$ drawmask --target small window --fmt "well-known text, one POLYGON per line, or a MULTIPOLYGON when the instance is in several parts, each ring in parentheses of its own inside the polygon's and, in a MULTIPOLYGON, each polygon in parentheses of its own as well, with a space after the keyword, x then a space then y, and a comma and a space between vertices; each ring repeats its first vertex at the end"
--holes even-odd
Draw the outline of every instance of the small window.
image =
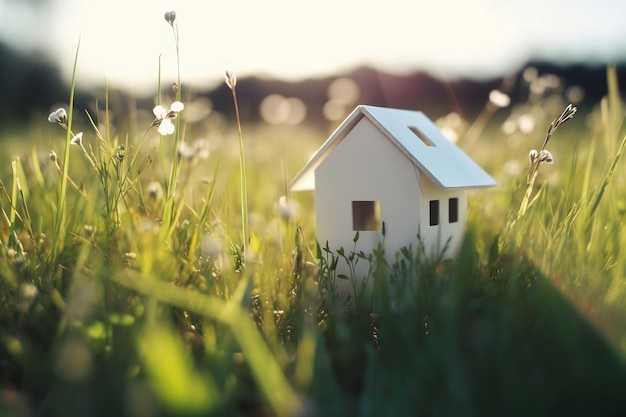
POLYGON ((439 223, 439 200, 431 200, 430 203, 430 224, 431 226, 438 225, 439 223))
POLYGON ((352 201, 352 208, 353 230, 356 231, 376 231, 380 230, 381 223, 380 216, 380 201, 352 201))
POLYGON ((408 126, 409 130, 411 130, 411 132, 417 136, 417 138, 427 146, 432 147, 436 146, 427 136, 416 127, 414 126, 408 126))
POLYGON ((454 223, 458 222, 458 198, 450 198, 449 201, 448 213, 449 215, 449 223, 454 223))

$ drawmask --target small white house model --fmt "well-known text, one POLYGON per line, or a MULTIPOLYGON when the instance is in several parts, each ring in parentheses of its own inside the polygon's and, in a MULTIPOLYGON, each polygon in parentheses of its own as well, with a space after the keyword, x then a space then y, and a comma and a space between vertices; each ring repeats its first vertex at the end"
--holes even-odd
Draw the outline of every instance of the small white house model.
POLYGON ((332 251, 342 247, 347 251, 353 249, 355 233, 359 231, 358 249, 368 253, 377 247, 382 238, 381 227, 385 224, 385 252, 391 261, 398 250, 412 243, 415 248, 419 235, 426 248, 427 254, 432 255, 447 245, 446 254, 451 255, 458 249, 465 231, 468 189, 495 186, 496 181, 460 149, 446 138, 432 121, 421 112, 361 105, 356 108, 335 131, 291 182, 290 186, 293 191, 314 190, 317 240, 323 248, 327 241, 332 251))

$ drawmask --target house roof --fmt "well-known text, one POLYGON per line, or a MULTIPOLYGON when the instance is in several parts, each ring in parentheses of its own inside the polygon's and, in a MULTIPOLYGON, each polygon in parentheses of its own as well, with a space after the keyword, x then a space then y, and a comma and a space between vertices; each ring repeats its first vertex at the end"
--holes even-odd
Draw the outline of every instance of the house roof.
POLYGON ((496 185, 496 181, 458 147, 447 139, 433 122, 421 112, 359 105, 355 109, 334 132, 299 173, 291 181, 290 188, 295 191, 315 189, 314 171, 362 118, 368 118, 405 156, 437 185, 442 189, 491 187, 496 185))

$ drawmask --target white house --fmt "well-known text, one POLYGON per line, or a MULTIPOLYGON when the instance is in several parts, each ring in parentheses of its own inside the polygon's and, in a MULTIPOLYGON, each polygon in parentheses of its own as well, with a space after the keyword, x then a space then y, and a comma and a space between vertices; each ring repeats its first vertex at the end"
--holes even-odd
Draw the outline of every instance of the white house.
POLYGON ((447 242, 447 253, 452 254, 458 249, 465 231, 468 189, 496 186, 495 180, 454 144, 444 137, 436 125, 421 112, 360 105, 348 116, 291 182, 291 191, 314 190, 317 240, 323 247, 327 241, 332 250, 342 247, 347 251, 352 248, 355 232, 360 231, 357 249, 369 253, 382 240, 381 227, 385 222, 385 251, 390 260, 401 247, 417 242, 418 233, 430 254, 440 251, 447 242))

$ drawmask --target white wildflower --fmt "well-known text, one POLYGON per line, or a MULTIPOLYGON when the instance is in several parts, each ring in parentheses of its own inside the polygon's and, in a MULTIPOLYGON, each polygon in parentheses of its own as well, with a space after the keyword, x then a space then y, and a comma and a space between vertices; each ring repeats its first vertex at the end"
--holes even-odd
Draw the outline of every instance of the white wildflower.
POLYGON ((151 126, 158 126, 158 130, 159 134, 164 136, 173 134, 175 130, 174 124, 172 123, 172 119, 175 119, 180 111, 184 110, 184 104, 179 101, 175 101, 171 106, 169 110, 162 105, 158 105, 153 108, 153 112, 156 117, 151 126))
POLYGON ((290 200, 285 196, 280 196, 278 203, 277 210, 280 217, 288 221, 293 220, 298 218, 299 214, 299 206, 297 202, 290 200))
POLYGON ((548 150, 544 149, 539 153, 539 157, 540 161, 545 162, 549 163, 547 164, 551 164, 555 161, 554 160, 553 156, 548 150))
POLYGON ((67 120, 67 114, 65 109, 63 108, 58 108, 57 110, 49 114, 48 119, 49 122, 52 123, 65 124, 67 120))
POLYGON ((82 141, 83 136, 83 132, 79 132, 71 139, 70 143, 74 145, 78 145, 81 147, 83 146, 82 141))
POLYGON ((147 189, 148 195, 151 199, 156 200, 161 200, 163 197, 163 189, 160 183, 156 181, 155 181, 148 183, 147 189))
POLYGON ((198 139, 193 142, 194 143, 188 144, 185 142, 181 142, 178 147, 178 152, 179 156, 185 159, 193 162, 197 162, 199 160, 203 160, 209 158, 209 153, 208 142, 204 139, 198 139))

